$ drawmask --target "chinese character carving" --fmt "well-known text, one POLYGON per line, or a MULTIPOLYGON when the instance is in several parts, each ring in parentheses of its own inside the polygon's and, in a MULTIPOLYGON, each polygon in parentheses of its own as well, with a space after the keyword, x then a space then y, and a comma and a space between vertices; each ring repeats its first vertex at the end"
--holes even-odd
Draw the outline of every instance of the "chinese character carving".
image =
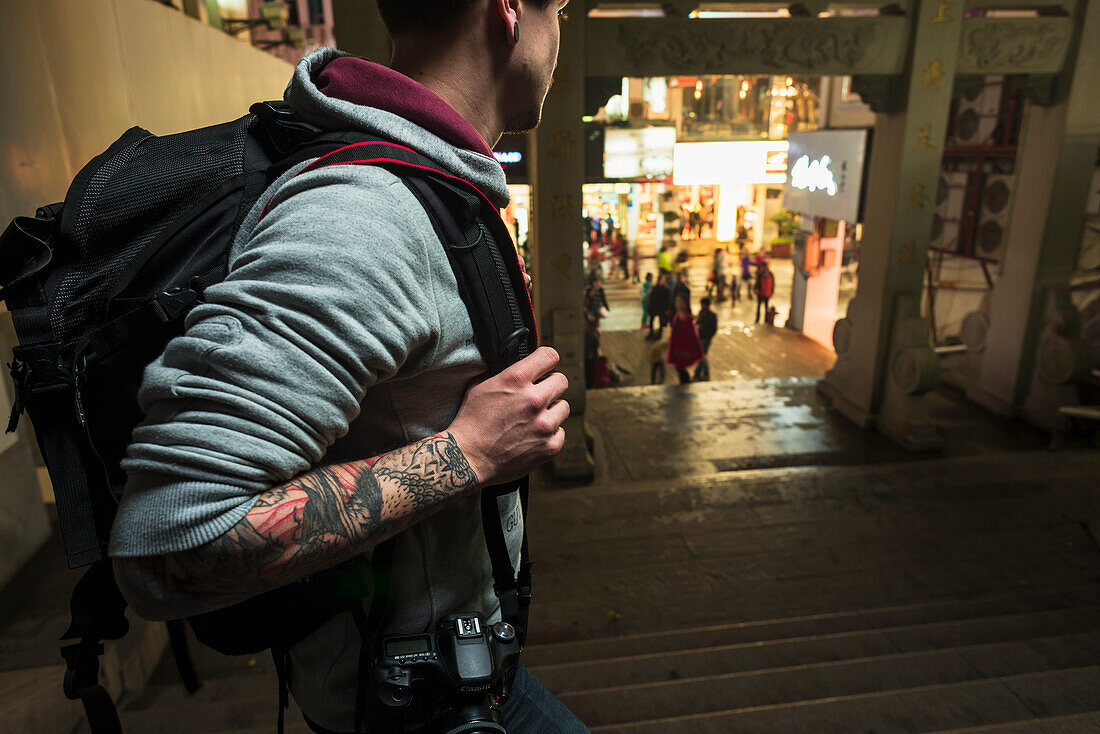
POLYGON ((911 189, 908 200, 910 208, 917 208, 924 209, 927 196, 924 185, 918 184, 911 189))
POLYGON ((554 266, 558 279, 562 281, 567 280, 569 277, 572 266, 572 257, 565 253, 562 253, 554 262, 554 266))
POLYGON ((550 207, 552 216, 556 218, 566 219, 572 216, 572 196, 568 194, 560 196, 553 196, 550 207))
POLYGON ((921 75, 921 80, 922 86, 926 89, 930 88, 935 91, 939 91, 944 72, 943 62, 938 59, 931 62, 926 66, 921 75))
POLYGON ((567 157, 572 154, 574 145, 574 138, 572 132, 558 132, 553 134, 550 152, 551 157, 567 157))
POLYGON ((932 19, 931 23, 936 24, 938 23, 951 22, 954 18, 946 15, 946 12, 952 3, 947 0, 939 0, 939 10, 937 16, 932 19))
POLYGON ((918 131, 915 147, 929 151, 935 150, 935 146, 931 143, 932 128, 932 124, 927 124, 920 127, 918 131))
POLYGON ((898 259, 898 263, 909 265, 916 263, 916 244, 914 240, 910 240, 903 244, 899 252, 898 259))

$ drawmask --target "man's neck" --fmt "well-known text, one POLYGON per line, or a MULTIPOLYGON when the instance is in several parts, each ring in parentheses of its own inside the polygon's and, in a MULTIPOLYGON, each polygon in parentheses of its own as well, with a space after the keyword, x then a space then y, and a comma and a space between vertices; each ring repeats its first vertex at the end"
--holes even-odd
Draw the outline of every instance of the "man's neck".
POLYGON ((447 48, 440 44, 435 53, 426 56, 422 52, 422 48, 431 48, 429 44, 417 45, 421 53, 415 57, 406 56, 399 49, 395 50, 391 68, 422 84, 438 96, 467 121, 492 149, 502 135, 504 125, 498 111, 497 90, 493 85, 486 70, 478 68, 466 54, 458 53, 455 47, 447 48))

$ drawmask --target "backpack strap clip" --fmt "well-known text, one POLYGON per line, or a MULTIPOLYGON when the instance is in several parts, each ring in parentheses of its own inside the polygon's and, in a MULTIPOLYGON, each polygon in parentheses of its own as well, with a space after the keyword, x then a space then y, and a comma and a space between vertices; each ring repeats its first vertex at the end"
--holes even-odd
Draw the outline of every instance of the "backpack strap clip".
POLYGON ((523 327, 514 331, 505 338, 500 347, 499 352, 500 356, 505 360, 505 364, 510 364, 516 361, 521 347, 524 341, 530 335, 530 329, 523 327))
MULTIPOLYGON (((25 405, 58 399, 68 402, 73 399, 77 391, 77 374, 73 367, 65 357, 63 346, 59 341, 45 344, 19 345, 13 348, 14 357, 13 378, 17 380, 17 388, 21 404, 25 405)), ((78 410, 79 416, 83 425, 83 410, 78 410)))
POLYGON ((189 311, 201 299, 201 293, 188 286, 186 287, 178 287, 156 294, 150 305, 153 313, 160 321, 166 323, 176 321, 189 311))

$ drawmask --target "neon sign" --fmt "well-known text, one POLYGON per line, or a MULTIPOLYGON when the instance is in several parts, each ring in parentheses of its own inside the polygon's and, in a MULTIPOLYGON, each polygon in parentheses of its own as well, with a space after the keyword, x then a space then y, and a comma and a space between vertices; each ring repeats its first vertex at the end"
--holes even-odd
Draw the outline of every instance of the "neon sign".
POLYGON ((521 162, 523 159, 523 154, 519 151, 494 151, 494 155, 498 162, 502 164, 512 164, 521 162))
POLYGON ((836 196, 838 189, 833 173, 828 167, 832 160, 830 156, 824 155, 818 160, 811 161, 809 155, 803 155, 795 163, 791 171, 790 183, 796 189, 807 189, 812 193, 818 190, 824 191, 828 196, 836 196))

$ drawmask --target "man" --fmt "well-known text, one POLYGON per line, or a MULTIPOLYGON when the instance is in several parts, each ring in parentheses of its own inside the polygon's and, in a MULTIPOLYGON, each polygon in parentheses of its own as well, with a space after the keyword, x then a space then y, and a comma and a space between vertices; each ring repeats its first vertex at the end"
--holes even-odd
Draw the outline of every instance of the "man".
POLYGON ((672 273, 673 267, 671 256, 671 244, 665 243, 661 245, 657 258, 658 272, 668 274, 672 273))
POLYGON ((656 283, 650 291, 647 306, 647 310, 649 317, 649 333, 646 338, 650 340, 659 340, 664 327, 668 321, 668 315, 671 302, 671 292, 667 284, 669 275, 659 271, 656 283), (655 332, 654 327, 655 320, 658 325, 655 332))
POLYGON ((711 303, 711 298, 701 298, 700 303, 700 311, 696 318, 696 325, 699 338, 702 345, 704 357, 696 367, 693 378, 696 381, 710 380, 710 374, 708 358, 709 348, 717 330, 717 314, 710 309, 711 303))
POLYGON ((716 248, 714 257, 713 270, 715 278, 716 288, 717 302, 721 303, 725 301, 725 290, 730 273, 728 247, 716 248))
POLYGON ((598 328, 600 322, 603 317, 605 312, 610 310, 608 302, 602 284, 602 280, 597 276, 591 278, 588 287, 585 292, 584 299, 585 317, 586 321, 592 323, 598 328))
POLYGON ((768 311, 770 299, 774 293, 775 279, 765 260, 760 260, 757 266, 757 275, 754 287, 754 291, 757 297, 757 306, 755 324, 760 322, 762 309, 766 316, 768 311))
POLYGON ((682 270, 676 273, 675 280, 675 285, 672 292, 672 299, 680 297, 685 298, 690 306, 691 298, 690 288, 687 282, 687 276, 685 271, 682 270))
MULTIPOLYGON (((140 398, 147 419, 135 430, 124 466, 129 477, 110 543, 120 586, 136 613, 152 619, 176 618, 221 608, 354 558, 369 556, 376 543, 395 537, 391 589, 383 633, 434 633, 436 622, 449 614, 477 610, 491 623, 500 617, 481 525, 479 490, 524 476, 561 451, 568 412, 556 351, 543 347, 495 377, 481 380, 485 368, 449 262, 424 209, 395 175, 375 166, 336 165, 276 180, 247 218, 233 247, 227 280, 206 290, 204 302, 189 315, 187 331, 147 368, 140 398)), ((300 61, 285 97, 301 119, 326 128, 357 128, 413 149, 481 189, 498 208, 509 200, 505 178, 490 150, 501 134, 537 126, 556 64, 560 15, 568 0, 379 0, 380 12, 395 42, 392 70, 322 48, 300 61)), ((360 636, 351 614, 339 614, 291 649, 288 678, 292 693, 313 731, 342 733, 354 730, 360 636)), ((510 731, 586 732, 584 727, 521 667, 503 711, 510 731)), ((516 492, 499 499, 513 565, 518 561, 523 519, 516 492)))

